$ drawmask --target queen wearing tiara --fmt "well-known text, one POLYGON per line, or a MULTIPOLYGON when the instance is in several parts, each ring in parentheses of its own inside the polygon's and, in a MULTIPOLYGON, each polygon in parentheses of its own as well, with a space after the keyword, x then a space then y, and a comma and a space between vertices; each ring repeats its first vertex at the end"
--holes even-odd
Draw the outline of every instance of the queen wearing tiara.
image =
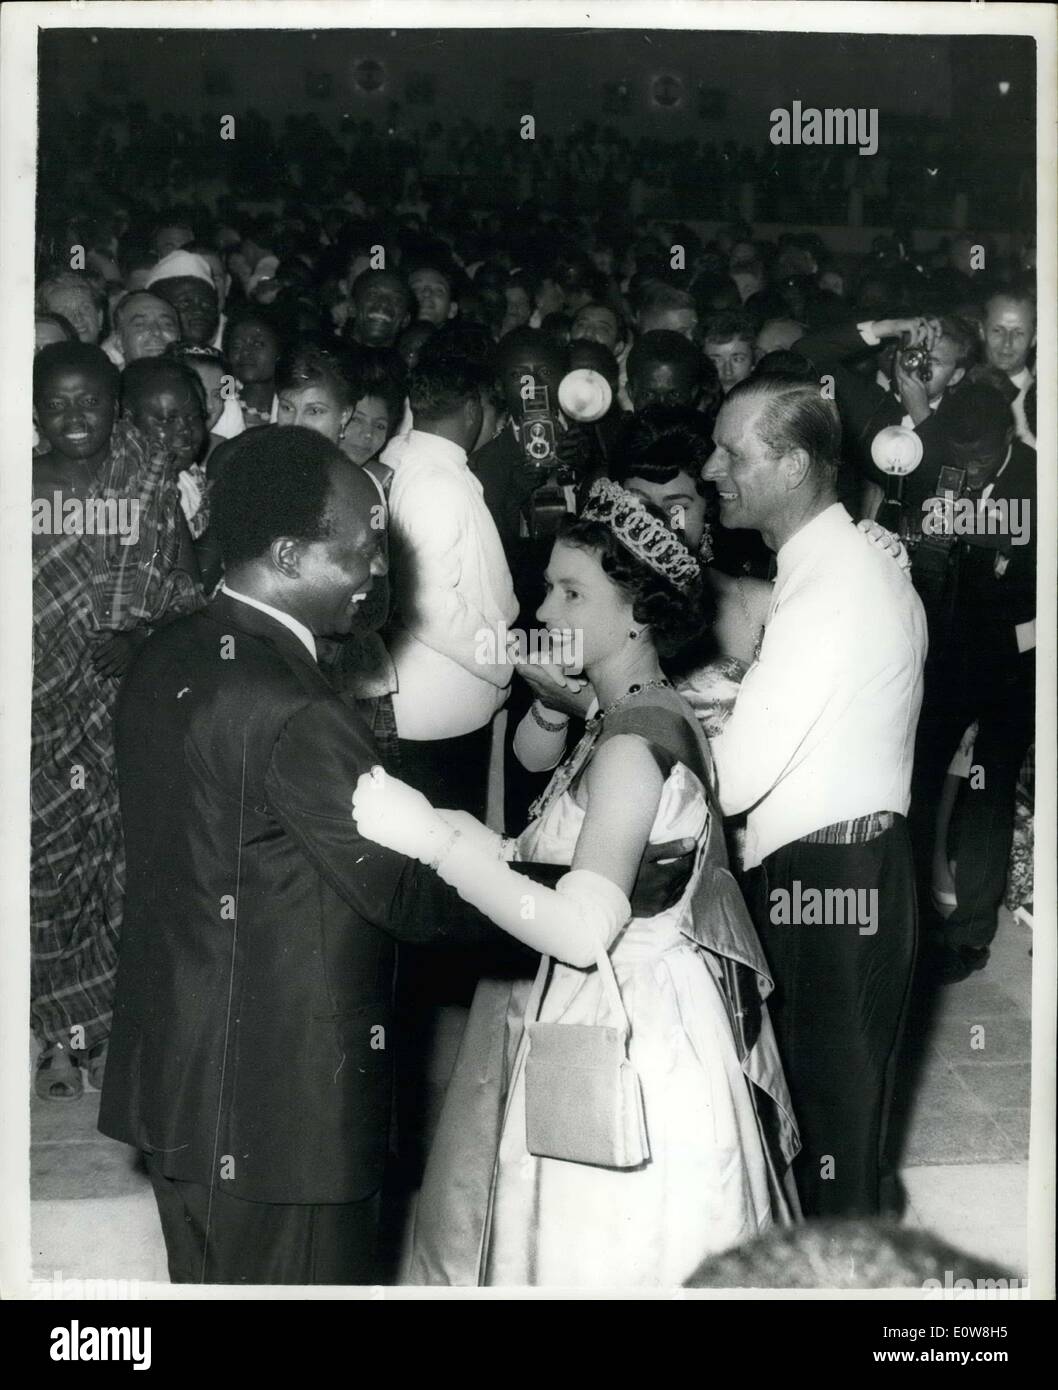
POLYGON ((799 1144, 765 1003, 772 980, 727 859, 707 742, 691 708, 667 680, 661 664, 701 637, 707 605, 701 568, 662 515, 617 484, 600 479, 578 517, 567 519, 552 548, 538 620, 553 633, 577 635, 600 710, 531 810, 531 822, 517 839, 504 839, 465 814, 436 810, 415 790, 377 771, 360 779, 353 809, 361 834, 431 865, 474 908, 541 956, 535 982, 479 985, 420 1193, 403 1281, 416 1284, 641 1288, 678 1287, 705 1259, 797 1217, 788 1168, 799 1144), (515 870, 518 860, 569 866, 551 889, 529 880, 515 870), (692 851, 652 866, 651 848, 680 841, 692 851))

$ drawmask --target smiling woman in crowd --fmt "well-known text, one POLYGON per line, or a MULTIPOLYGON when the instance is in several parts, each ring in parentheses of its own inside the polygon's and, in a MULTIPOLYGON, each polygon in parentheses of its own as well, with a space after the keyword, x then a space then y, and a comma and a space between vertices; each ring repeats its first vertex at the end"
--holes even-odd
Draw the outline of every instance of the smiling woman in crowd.
POLYGON ((117 421, 118 372, 100 349, 77 342, 45 346, 34 361, 34 410, 46 452, 33 459, 34 498, 63 498, 63 512, 85 517, 81 532, 33 527, 34 679, 31 754, 31 900, 32 1026, 40 1047, 35 1090, 46 1099, 69 1099, 81 1094, 85 1078, 98 1087, 105 1067, 122 910, 124 870, 111 720, 120 678, 153 623, 200 605, 202 597, 168 451, 150 444, 130 422, 117 421), (89 534, 89 507, 98 502, 123 503, 128 534, 105 529, 89 534))

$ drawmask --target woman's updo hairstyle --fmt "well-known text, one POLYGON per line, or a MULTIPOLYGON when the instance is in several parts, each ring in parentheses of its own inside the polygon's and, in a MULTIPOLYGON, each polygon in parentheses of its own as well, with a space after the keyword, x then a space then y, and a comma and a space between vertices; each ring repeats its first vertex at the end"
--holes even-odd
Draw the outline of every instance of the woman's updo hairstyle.
POLYGON ((319 345, 301 343, 277 362, 275 381, 277 393, 314 387, 319 387, 328 390, 342 411, 351 408, 355 403, 344 362, 336 355, 319 345))
POLYGON ((615 444, 608 471, 612 480, 625 487, 630 477, 641 477, 653 483, 668 484, 681 472, 691 476, 700 495, 709 497, 711 490, 701 477, 702 469, 714 449, 708 420, 694 407, 652 405, 628 417, 623 423, 615 444))
MULTIPOLYGON (((649 628, 660 660, 669 674, 680 673, 704 659, 709 646, 708 638, 715 609, 711 587, 702 573, 693 584, 679 588, 624 546, 609 526, 598 520, 570 517, 562 524, 556 538, 565 544, 591 550, 598 554, 603 571, 631 602, 634 621, 649 628)), ((660 509, 644 503, 644 510, 668 528, 669 523, 660 509)))

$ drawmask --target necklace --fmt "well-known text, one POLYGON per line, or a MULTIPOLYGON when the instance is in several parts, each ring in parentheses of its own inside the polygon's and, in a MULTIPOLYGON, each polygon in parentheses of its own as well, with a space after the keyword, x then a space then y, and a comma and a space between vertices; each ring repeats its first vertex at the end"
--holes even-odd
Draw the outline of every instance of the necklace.
POLYGON ((630 698, 652 688, 672 688, 671 683, 667 678, 661 677, 642 683, 635 683, 623 694, 586 722, 585 732, 571 754, 567 756, 555 771, 546 789, 533 803, 529 809, 530 822, 540 819, 555 801, 567 790, 587 761, 602 729, 605 717, 630 698))
POLYGON ((589 727, 601 725, 605 717, 631 697, 651 688, 671 688, 671 683, 666 677, 659 677, 644 683, 636 683, 630 686, 627 691, 594 716, 588 722, 589 727))

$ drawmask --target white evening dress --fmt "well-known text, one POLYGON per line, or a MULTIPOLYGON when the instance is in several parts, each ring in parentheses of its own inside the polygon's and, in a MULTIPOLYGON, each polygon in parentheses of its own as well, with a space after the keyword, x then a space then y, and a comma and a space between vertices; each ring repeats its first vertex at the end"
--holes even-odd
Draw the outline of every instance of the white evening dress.
MULTIPOLYGON (((697 945, 691 931, 691 904, 704 856, 697 855, 697 867, 674 905, 652 917, 633 917, 609 952, 630 1024, 629 1057, 640 1078, 651 1157, 636 1169, 612 1169, 532 1155, 526 1145, 524 1015, 530 986, 485 980, 479 986, 420 1196, 415 1232, 405 1282, 518 1286, 655 1288, 678 1286, 708 1257, 751 1239, 771 1226, 774 1218, 760 1129, 718 979, 716 959, 697 945)), ((699 778, 681 762, 671 763, 649 840, 656 844, 690 836, 704 849, 716 814, 699 778)), ((542 1022, 612 1023, 597 969, 583 970, 554 961, 538 1017, 542 1022)), ((519 859, 570 865, 585 815, 568 787, 519 837, 519 859)))

